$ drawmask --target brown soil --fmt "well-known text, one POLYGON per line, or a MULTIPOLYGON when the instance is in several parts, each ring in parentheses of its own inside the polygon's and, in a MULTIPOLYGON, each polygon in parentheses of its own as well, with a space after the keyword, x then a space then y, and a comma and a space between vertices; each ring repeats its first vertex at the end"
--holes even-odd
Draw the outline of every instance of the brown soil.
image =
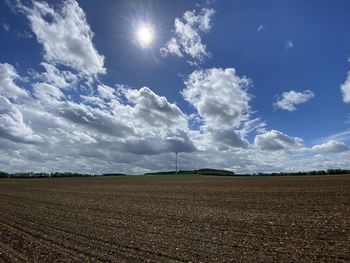
POLYGON ((47 179, 0 179, 0 262, 183 262, 329 262, 350 262, 350 176, 324 176, 320 177, 244 177, 239 178, 219 177, 191 177, 87 178, 47 179))

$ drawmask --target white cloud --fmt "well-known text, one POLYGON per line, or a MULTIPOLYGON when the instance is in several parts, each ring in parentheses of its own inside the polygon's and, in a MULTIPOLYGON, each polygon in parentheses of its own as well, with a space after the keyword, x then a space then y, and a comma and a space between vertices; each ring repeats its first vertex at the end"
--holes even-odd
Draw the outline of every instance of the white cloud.
POLYGON ((242 136, 244 136, 244 137, 248 134, 254 131, 255 131, 258 133, 263 133, 267 132, 266 127, 267 124, 259 118, 255 118, 253 119, 247 120, 243 123, 240 133, 241 131, 242 136))
MULTIPOLYGON (((247 148, 249 144, 249 142, 241 135, 236 132, 232 129, 214 129, 216 130, 211 130, 210 132, 212 136, 212 143, 221 143, 226 146, 236 147, 247 148)), ((224 149, 222 145, 218 147, 222 149, 224 149)))
POLYGON ((265 26, 263 25, 259 25, 258 29, 257 27, 257 32, 259 32, 265 29, 265 26))
POLYGON ((344 144, 344 143, 333 140, 331 140, 327 142, 322 144, 313 146, 312 149, 315 151, 320 152, 331 153, 335 153, 347 151, 349 150, 349 147, 344 144))
POLYGON ((15 99, 28 97, 28 92, 25 90, 16 85, 15 80, 19 80, 20 79, 14 67, 11 65, 7 63, 0 63, 0 95, 4 96, 8 98, 12 98, 15 99))
POLYGON ((181 153, 190 152, 194 152, 196 149, 191 140, 186 133, 182 132, 172 134, 170 133, 164 138, 157 136, 151 136, 134 140, 130 140, 126 141, 123 145, 123 149, 127 152, 135 154, 153 155, 157 154, 166 153, 174 153, 176 152, 181 153))
POLYGON ((279 150, 290 150, 294 148, 298 148, 302 147, 302 139, 297 137, 291 137, 279 131, 275 130, 273 130, 266 132, 267 133, 257 135, 254 140, 254 144, 261 149, 266 150, 272 151, 279 150))
POLYGON ((98 85, 97 88, 97 90, 101 98, 104 99, 110 100, 115 98, 115 90, 112 88, 106 85, 98 85))
POLYGON ((213 129, 218 127, 223 128, 238 127, 244 119, 246 119, 250 109, 249 103, 252 97, 247 92, 247 88, 250 83, 249 79, 245 77, 241 77, 237 76, 234 68, 221 69, 219 68, 213 68, 208 70, 197 70, 191 73, 185 82, 186 87, 182 92, 184 99, 193 105, 198 112, 200 117, 204 120, 205 126, 209 127, 213 129))
POLYGON ((53 65, 48 63, 43 62, 39 64, 44 67, 45 71, 41 73, 33 72, 32 73, 33 76, 43 82, 45 82, 53 85, 59 88, 73 88, 79 80, 77 76, 72 73, 72 72, 64 70, 60 70, 53 65))
POLYGON ((0 138, 5 138, 12 141, 16 142, 27 143, 37 143, 42 142, 42 138, 38 135, 34 133, 30 126, 24 122, 22 114, 6 97, 0 96, 0 138))
POLYGON ((82 104, 78 104, 71 101, 64 101, 56 106, 57 114, 62 117, 77 125, 81 125, 87 129, 92 129, 98 132, 101 132, 112 136, 123 137, 127 135, 134 136, 134 130, 131 126, 127 121, 121 122, 119 118, 109 112, 102 109, 92 107, 88 105, 82 104))
POLYGON ((347 75, 347 79, 345 81, 341 86, 341 90, 343 97, 343 102, 348 103, 350 102, 350 70, 347 75))
POLYGON ((217 68, 213 68, 208 70, 196 70, 186 79, 185 83, 186 87, 182 92, 184 99, 190 103, 197 111, 203 123, 200 127, 203 133, 200 135, 196 135, 197 142, 202 148, 206 146, 210 148, 214 146, 214 148, 223 149, 226 147, 248 147, 248 142, 242 135, 245 133, 237 130, 243 124, 249 121, 250 111, 249 103, 251 98, 247 91, 250 81, 245 77, 240 77, 236 75, 235 69, 231 68, 223 69, 217 68))
POLYGON ((350 140, 350 131, 348 130, 344 131, 343 131, 332 135, 327 137, 328 138, 323 138, 322 141, 333 140, 343 141, 347 141, 350 140))
POLYGON ((168 102, 166 98, 159 96, 147 87, 144 87, 138 90, 134 89, 124 89, 123 92, 126 97, 130 103, 134 104, 133 111, 134 116, 137 121, 137 125, 145 125, 145 123, 149 124, 152 128, 161 129, 153 131, 156 133, 160 133, 162 127, 167 127, 167 129, 171 129, 174 131, 178 129, 186 130, 187 126, 187 119, 184 113, 179 109, 177 105, 168 102))
MULTIPOLYGON (((176 105, 168 102, 165 97, 160 97, 148 88, 135 89, 120 87, 118 91, 114 93, 111 88, 105 85, 99 85, 97 89, 98 93, 106 98, 105 100, 92 96, 82 96, 85 103, 78 104, 69 100, 61 100, 60 93, 56 93, 52 90, 48 89, 39 97, 46 110, 54 115, 59 128, 55 128, 56 132, 66 131, 66 133, 73 133, 77 128, 80 135, 82 131, 88 131, 94 135, 88 135, 97 141, 97 149, 101 146, 103 151, 107 151, 105 141, 119 147, 114 150, 138 154, 159 154, 163 152, 171 152, 176 151, 180 152, 189 151, 194 151, 195 147, 189 137, 187 136, 188 126, 187 118, 176 105), (125 100, 125 104, 120 102, 125 100)), ((47 88, 49 84, 40 84, 39 88, 47 88)), ((38 92, 36 83, 34 90, 36 97, 38 92)), ((55 137, 60 138, 56 133, 55 137)), ((55 123, 52 119, 50 123, 55 123)))
POLYGON ((278 97, 276 102, 274 103, 274 107, 283 109, 289 111, 294 111, 298 108, 295 106, 301 104, 306 102, 314 97, 314 93, 312 91, 308 90, 301 92, 297 92, 293 90, 287 92, 283 92, 282 95, 278 97))
POLYGON ((36 83, 34 84, 33 85, 33 95, 38 98, 41 102, 45 103, 49 103, 51 105, 55 103, 56 101, 61 99, 65 97, 63 93, 62 93, 60 89, 50 84, 46 83, 36 83))
POLYGON ((70 134, 71 142, 74 143, 90 144, 94 144, 97 143, 96 139, 95 139, 86 133, 85 133, 81 131, 74 131, 72 132, 74 133, 70 134))
POLYGON ((285 43, 285 48, 288 50, 294 47, 294 42, 293 44, 292 40, 290 40, 285 43))
POLYGON ((166 56, 167 54, 171 54, 176 55, 179 57, 183 57, 182 50, 181 52, 182 47, 178 42, 176 38, 173 37, 169 40, 168 40, 164 47, 160 50, 162 54, 162 55, 166 56))
MULTIPOLYGON (((69 96, 76 90, 59 89, 65 86, 65 77, 64 72, 45 64, 45 71, 41 73, 29 74, 32 79, 26 78, 32 87, 32 96, 27 97, 25 103, 18 105, 12 105, 7 99, 2 105, 2 114, 3 126, 1 131, 0 138, 6 138, 18 143, 38 142, 44 140, 54 147, 61 148, 70 148, 67 142, 75 145, 73 152, 67 153, 75 156, 77 151, 85 157, 86 151, 91 152, 85 145, 96 144, 96 151, 110 154, 109 151, 115 151, 136 154, 160 154, 164 152, 179 152, 194 151, 195 147, 188 135, 188 124, 187 117, 175 104, 171 103, 164 97, 159 96, 147 87, 139 89, 126 88, 125 86, 118 86, 117 90, 103 84, 97 85, 95 92, 90 92, 86 95, 80 95, 81 103, 74 102, 69 96), (25 124, 23 119, 29 120, 25 124), (41 82, 35 82, 38 78, 41 82)), ((56 153, 47 145, 39 152, 47 152, 59 158, 60 153, 56 153)), ((9 90, 9 96, 13 97, 12 93, 21 88, 16 85, 16 89, 9 90)), ((6 68, 12 69, 12 65, 6 65, 6 68)))
POLYGON ((148 88, 135 89, 120 87, 113 98, 98 101, 101 106, 74 102, 59 89, 47 83, 33 83, 33 96, 26 104, 16 105, 1 103, 3 107, 1 113, 15 115, 12 122, 0 120, 4 125, 0 131, 0 157, 6 151, 8 155, 14 158, 12 162, 8 162, 7 156, 0 158, 0 163, 4 163, 4 168, 12 171, 33 169, 37 172, 39 167, 45 171, 59 170, 63 167, 68 170, 88 172, 87 168, 94 169, 89 172, 108 171, 126 171, 130 172, 148 167, 165 167, 164 160, 159 164, 153 162, 157 157, 151 160, 149 156, 158 156, 167 153, 180 152, 180 153, 197 151, 188 134, 187 116, 174 104, 168 102, 166 98, 158 96, 148 88), (33 146, 26 147, 30 143, 37 143, 33 146), (20 153, 16 152, 20 143, 20 153), (45 144, 36 144, 41 141, 45 141, 45 144), (14 143, 6 144, 7 140, 14 143), (34 167, 38 162, 40 166, 34 167), (27 120, 25 125, 23 119, 27 120))
POLYGON ((191 11, 186 11, 182 18, 176 18, 175 21, 174 37, 170 38, 170 40, 166 42, 165 46, 159 51, 164 55, 172 54, 181 57, 185 54, 197 60, 201 60, 205 57, 209 56, 209 52, 207 50, 206 45, 202 43, 202 39, 201 38, 202 34, 210 32, 211 26, 211 19, 215 12, 214 9, 203 8, 198 15, 195 10, 191 11))
POLYGON ((33 36, 30 32, 26 31, 22 31, 14 30, 15 36, 15 37, 20 38, 29 39, 33 37, 33 36))
POLYGON ((75 0, 65 0, 60 10, 54 10, 47 2, 32 1, 32 8, 18 3, 18 7, 25 13, 30 22, 31 28, 35 35, 39 43, 43 44, 44 52, 44 56, 46 61, 52 64, 62 65, 70 67, 84 75, 95 76, 98 74, 103 74, 107 71, 104 67, 104 56, 100 55, 92 43, 93 34, 86 20, 86 15, 75 0))
POLYGON ((4 30, 7 31, 11 30, 10 29, 10 27, 7 23, 3 23, 2 25, 4 30))

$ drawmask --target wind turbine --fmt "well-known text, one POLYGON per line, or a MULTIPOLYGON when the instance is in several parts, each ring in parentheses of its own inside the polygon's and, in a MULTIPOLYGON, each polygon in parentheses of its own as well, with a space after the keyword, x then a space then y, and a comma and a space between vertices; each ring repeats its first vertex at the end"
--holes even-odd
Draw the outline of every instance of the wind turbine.
POLYGON ((178 167, 177 169, 178 165, 177 161, 178 153, 179 152, 175 152, 175 171, 176 175, 178 172, 178 167))

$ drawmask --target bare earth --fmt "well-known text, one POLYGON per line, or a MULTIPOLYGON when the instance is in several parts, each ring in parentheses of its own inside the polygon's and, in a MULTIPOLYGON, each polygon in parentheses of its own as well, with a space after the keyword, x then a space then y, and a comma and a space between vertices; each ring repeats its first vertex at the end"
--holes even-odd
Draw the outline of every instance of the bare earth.
POLYGON ((0 179, 0 262, 183 262, 317 262, 350 262, 350 176, 324 176, 322 177, 242 177, 238 178, 220 177, 151 177, 39 179, 0 179))

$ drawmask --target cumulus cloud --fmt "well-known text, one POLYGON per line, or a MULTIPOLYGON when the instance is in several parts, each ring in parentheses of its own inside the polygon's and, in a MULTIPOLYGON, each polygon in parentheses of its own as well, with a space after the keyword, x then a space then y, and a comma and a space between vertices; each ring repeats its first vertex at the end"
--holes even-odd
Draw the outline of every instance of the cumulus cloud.
POLYGON ((20 79, 14 67, 11 65, 7 63, 0 63, 0 95, 4 96, 8 98, 16 99, 21 98, 28 97, 28 92, 17 85, 16 85, 15 81, 20 79))
MULTIPOLYGON (((73 158, 103 158, 110 162, 118 155, 119 162, 130 162, 128 154, 139 155, 144 154, 155 155, 173 152, 194 152, 196 148, 188 134, 189 130, 187 117, 176 104, 170 102, 164 97, 157 95, 150 89, 146 87, 135 89, 119 85, 116 89, 103 84, 98 84, 93 91, 87 90, 84 96, 82 90, 67 90, 66 85, 70 75, 49 64, 43 63, 44 72, 32 72, 26 79, 32 89, 27 91, 25 103, 13 105, 5 96, 1 101, 1 117, 0 140, 6 139, 16 143, 29 144, 36 144, 45 140, 45 148, 38 144, 37 149, 22 147, 23 156, 19 157, 26 163, 25 157, 34 155, 26 153, 38 151, 44 154, 37 155, 37 161, 47 160, 48 156, 54 160, 62 162, 67 155, 73 158), (78 92, 73 95, 78 97, 77 102, 70 97, 74 92, 78 92), (94 143, 94 149, 86 147, 94 143)), ((8 89, 8 97, 13 98, 22 89, 16 85, 13 89, 8 89)), ((9 63, 6 67, 12 75, 10 83, 14 85, 12 78, 20 78, 9 63)), ((141 157, 132 156, 133 160, 141 157)), ((12 145, 12 149, 16 148, 12 145)))
POLYGON ((8 139, 15 142, 28 143, 37 143, 42 142, 42 138, 38 135, 34 133, 30 126, 25 123, 23 119, 22 113, 6 98, 0 95, 0 137, 8 139))
POLYGON ((75 86, 79 80, 78 76, 74 74, 70 71, 64 70, 59 70, 58 68, 51 64, 44 62, 40 63, 40 65, 46 70, 44 71, 39 73, 32 70, 30 72, 33 78, 39 81, 50 84, 62 89, 71 88, 75 86))
POLYGON ((19 3, 17 7, 26 15, 30 22, 30 26, 36 37, 39 43, 43 44, 44 52, 44 58, 48 63, 67 66, 84 75, 94 76, 98 74, 103 74, 107 71, 104 67, 104 56, 100 55, 92 43, 93 33, 88 25, 84 11, 79 6, 75 0, 65 0, 60 9, 56 10, 45 2, 33 1, 31 7, 26 6, 19 3))
MULTIPOLYGON (((99 99, 99 97, 89 96, 82 97, 88 103, 76 103, 67 99, 61 100, 61 93, 57 93, 48 89, 40 96, 41 101, 51 102, 45 105, 45 109, 53 114, 62 123, 62 119, 64 124, 55 129, 55 133, 65 131, 70 132, 77 130, 80 135, 82 131, 88 131, 93 134, 88 135, 98 141, 96 148, 102 147, 101 142, 107 142, 119 146, 118 151, 122 151, 137 154, 143 153, 154 154, 159 154, 163 152, 179 152, 194 151, 195 147, 187 134, 188 128, 188 124, 186 116, 175 104, 169 103, 165 97, 159 96, 146 87, 139 89, 120 87, 117 93, 114 89, 105 85, 99 85, 97 88, 97 93, 106 99, 99 99)), ((40 88, 44 87, 41 83, 40 88)), ((105 150, 107 146, 103 146, 105 150)))
POLYGON ((265 133, 257 135, 254 140, 254 144, 261 149, 266 150, 272 151, 279 150, 288 150, 301 147, 302 145, 303 140, 301 138, 295 137, 291 137, 279 131, 275 130, 272 130, 265 133))
MULTIPOLYGON (((190 103, 197 111, 203 123, 201 127, 204 136, 208 136, 213 139, 207 144, 215 145, 220 143, 235 147, 246 147, 248 143, 241 135, 237 133, 234 129, 240 127, 244 121, 248 121, 250 113, 250 108, 249 103, 252 97, 248 94, 247 89, 251 81, 245 77, 240 77, 236 75, 235 69, 231 68, 223 69, 217 68, 213 68, 208 70, 197 70, 190 74, 185 81, 186 88, 182 92, 184 99, 190 103)), ((208 138, 204 138, 206 141, 208 138)))
POLYGON ((231 129, 219 129, 217 130, 213 130, 211 133, 213 137, 213 141, 220 142, 228 146, 246 148, 248 147, 249 143, 242 135, 238 133, 231 129))
POLYGON ((113 115, 108 112, 101 109, 91 107, 91 106, 83 104, 78 104, 70 101, 66 101, 57 106, 57 112, 60 116, 65 118, 76 124, 84 125, 87 129, 94 129, 101 132, 114 136, 119 136, 124 137, 126 134, 131 135, 135 134, 133 128, 129 125, 127 121, 125 123, 120 121, 118 117, 113 115))
POLYGON ((297 92, 293 90, 287 92, 283 92, 281 96, 278 96, 277 101, 273 104, 275 108, 278 108, 289 111, 294 111, 298 108, 295 106, 300 104, 305 103, 314 97, 314 93, 312 91, 308 90, 301 92, 297 92))
POLYGON ((55 103, 56 101, 65 97, 63 93, 62 93, 60 89, 50 84, 46 83, 37 83, 33 84, 33 95, 38 98, 41 102, 45 103, 49 103, 51 105, 55 103))
POLYGON ((187 125, 187 119, 182 111, 178 107, 177 105, 168 102, 166 98, 159 96, 147 87, 144 87, 138 90, 134 89, 124 89, 123 92, 126 97, 130 103, 134 104, 133 113, 137 120, 141 121, 139 125, 146 122, 149 125, 155 128, 159 128, 164 127, 176 129, 186 129, 187 125))
POLYGON ((222 68, 213 68, 208 70, 196 70, 186 79, 185 83, 186 87, 182 92, 184 99, 190 103, 197 110, 200 117, 203 118, 205 125, 213 129, 219 127, 224 128, 235 127, 239 126, 246 117, 250 110, 249 101, 250 103, 251 97, 247 91, 250 82, 249 78, 237 76, 234 68, 220 69, 222 68))
POLYGON ((96 144, 97 142, 98 141, 89 134, 85 132, 77 130, 75 130, 71 133, 67 133, 67 132, 61 129, 60 132, 62 133, 66 133, 67 137, 68 137, 70 142, 74 144, 96 144))
POLYGON ((343 102, 348 103, 350 102, 350 72, 349 70, 347 77, 347 78, 343 84, 341 86, 341 90, 343 97, 343 102))
POLYGON ((209 52, 207 50, 206 45, 202 43, 202 35, 209 32, 211 28, 211 19, 215 12, 214 9, 203 8, 198 14, 195 10, 191 11, 186 11, 182 17, 175 19, 175 23, 174 36, 167 41, 165 45, 160 51, 164 56, 169 54, 174 55, 181 57, 184 55, 187 55, 196 60, 201 60, 205 57, 209 56, 209 52))
POLYGON ((110 100, 115 98, 115 89, 112 88, 106 85, 98 85, 97 88, 98 93, 102 99, 105 99, 110 100))
POLYGON ((349 147, 342 142, 337 141, 333 140, 329 140, 328 142, 318 145, 313 146, 312 148, 314 151, 328 153, 337 153, 347 151, 349 150, 349 147))
POLYGON ((196 148, 191 140, 186 133, 182 131, 178 133, 170 134, 164 138, 158 136, 154 136, 132 140, 126 141, 123 145, 124 149, 128 152, 136 154, 142 154, 151 155, 165 153, 170 152, 174 153, 175 152, 181 153, 188 152, 192 152, 196 151, 196 148))
MULTIPOLYGON (((175 104, 171 103, 164 97, 159 96, 148 88, 133 89, 119 86, 119 90, 112 92, 113 88, 101 84, 100 90, 96 87, 96 95, 104 94, 106 99, 98 101, 99 107, 93 104, 91 99, 88 103, 72 101, 62 90, 48 83, 42 82, 32 84, 32 95, 25 104, 15 105, 5 98, 1 99, 0 125, 0 156, 5 152, 14 159, 10 162, 8 158, 0 158, 0 162, 4 168, 13 171, 31 169, 38 171, 39 166, 46 171, 59 170, 63 167, 72 171, 99 172, 114 171, 109 169, 128 172, 137 171, 164 166, 166 162, 152 163, 157 159, 167 153, 181 152, 179 153, 192 152, 197 150, 188 134, 188 128, 187 117, 175 104), (154 156, 152 161, 144 156, 154 156), (35 167, 39 162, 44 162, 45 164, 35 167), (21 144, 19 153, 16 144, 21 144), (46 144, 37 144, 44 140, 46 144), (30 147, 25 145, 34 145, 30 147)), ((93 98, 93 95, 86 95, 85 98, 93 98)))

